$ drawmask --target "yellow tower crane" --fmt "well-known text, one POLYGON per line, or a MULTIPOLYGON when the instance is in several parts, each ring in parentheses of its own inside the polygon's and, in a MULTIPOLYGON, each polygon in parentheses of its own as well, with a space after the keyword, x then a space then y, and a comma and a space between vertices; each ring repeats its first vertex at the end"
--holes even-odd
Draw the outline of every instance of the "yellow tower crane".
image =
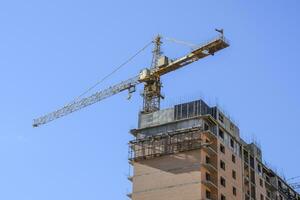
POLYGON ((163 97, 161 91, 162 84, 160 78, 162 76, 194 62, 198 60, 214 54, 218 51, 223 49, 229 46, 229 44, 226 40, 223 34, 223 30, 216 29, 220 34, 219 36, 208 42, 195 48, 188 54, 178 59, 172 60, 161 53, 162 37, 159 35, 153 40, 154 46, 152 63, 151 67, 143 69, 137 76, 103 90, 95 93, 88 97, 78 99, 53 112, 52 112, 33 120, 33 127, 37 127, 81 109, 125 90, 128 90, 130 96, 135 90, 137 84, 144 83, 143 100, 143 113, 149 113, 154 112, 160 109, 160 101, 163 97))

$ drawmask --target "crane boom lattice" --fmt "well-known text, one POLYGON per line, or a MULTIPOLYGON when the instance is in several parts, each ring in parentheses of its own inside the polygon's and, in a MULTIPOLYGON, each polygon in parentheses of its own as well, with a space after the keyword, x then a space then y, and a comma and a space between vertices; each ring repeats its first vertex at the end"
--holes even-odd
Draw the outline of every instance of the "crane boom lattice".
POLYGON ((121 92, 125 90, 129 90, 129 93, 133 92, 136 85, 140 83, 139 80, 138 82, 139 78, 138 76, 135 77, 127 80, 101 91, 97 92, 90 96, 76 101, 66 105, 62 108, 36 119, 34 119, 33 126, 36 127, 54 120, 58 118, 62 117, 76 111, 93 104, 102 100, 106 98, 121 92))

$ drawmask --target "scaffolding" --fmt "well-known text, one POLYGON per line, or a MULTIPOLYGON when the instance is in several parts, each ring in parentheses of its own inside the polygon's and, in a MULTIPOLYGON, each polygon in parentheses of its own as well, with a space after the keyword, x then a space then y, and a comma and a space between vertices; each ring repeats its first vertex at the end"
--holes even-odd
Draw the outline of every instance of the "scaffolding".
MULTIPOLYGON (((182 130, 178 130, 171 133, 167 133, 159 135, 150 136, 143 139, 139 139, 135 140, 129 142, 129 161, 135 161, 149 159, 156 157, 160 157, 160 156, 173 154, 181 152, 199 149, 204 145, 205 145, 201 138, 201 136, 204 130, 201 126, 182 130)), ((208 131, 210 130, 205 130, 208 131)))

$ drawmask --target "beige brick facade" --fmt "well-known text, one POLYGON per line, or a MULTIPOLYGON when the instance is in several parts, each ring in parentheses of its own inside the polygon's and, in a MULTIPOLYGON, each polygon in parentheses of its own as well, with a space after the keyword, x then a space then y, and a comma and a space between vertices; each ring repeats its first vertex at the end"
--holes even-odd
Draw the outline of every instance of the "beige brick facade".
POLYGON ((141 116, 139 128, 130 132, 137 138, 129 144, 131 152, 130 161, 133 171, 130 179, 133 186, 132 193, 127 196, 134 200, 300 200, 300 196, 283 180, 274 172, 262 163, 262 154, 259 147, 253 143, 247 144, 239 135, 239 128, 232 122, 218 109, 214 107, 210 108, 203 102, 193 102, 188 105, 195 105, 198 110, 200 106, 202 111, 197 110, 198 115, 189 114, 188 112, 196 113, 192 109, 188 107, 184 110, 184 106, 178 105, 175 110, 170 109, 163 111, 159 111, 153 116, 147 115, 141 116), (177 113, 172 121, 173 112, 177 113), (203 114, 203 110, 209 114, 203 114), (186 109, 187 114, 183 114, 186 109))

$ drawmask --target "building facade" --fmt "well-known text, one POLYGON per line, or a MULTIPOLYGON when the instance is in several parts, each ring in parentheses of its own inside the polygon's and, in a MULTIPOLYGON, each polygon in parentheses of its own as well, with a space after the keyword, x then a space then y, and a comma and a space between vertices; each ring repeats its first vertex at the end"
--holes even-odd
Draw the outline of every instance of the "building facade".
POLYGON ((129 160, 132 167, 132 174, 128 179, 133 182, 132 193, 128 194, 128 197, 134 200, 235 200, 300 200, 300 195, 272 170, 262 163, 262 153, 259 147, 253 143, 248 144, 240 137, 239 128, 226 116, 216 107, 211 107, 201 100, 191 102, 176 105, 172 108, 162 110, 147 114, 140 113, 139 118, 138 128, 131 130, 131 134, 136 138, 129 143, 129 160))

